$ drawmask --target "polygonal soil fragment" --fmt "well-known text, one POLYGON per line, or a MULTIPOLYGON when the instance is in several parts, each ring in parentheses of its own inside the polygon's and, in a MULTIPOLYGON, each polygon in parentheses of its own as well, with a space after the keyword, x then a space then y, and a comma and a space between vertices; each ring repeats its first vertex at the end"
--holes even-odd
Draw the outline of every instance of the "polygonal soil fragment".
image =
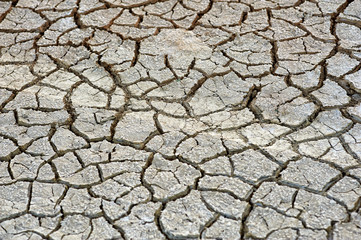
POLYGON ((88 138, 92 140, 96 140, 109 137, 111 136, 111 131, 110 129, 115 117, 116 112, 108 110, 92 108, 76 108, 76 113, 77 111, 78 116, 73 124, 73 127, 82 134, 83 134, 88 138))
POLYGON ((324 163, 312 160, 308 158, 301 158, 303 159, 293 162, 289 163, 286 169, 281 172, 282 178, 284 181, 300 185, 304 187, 307 187, 315 190, 320 191, 324 188, 329 181, 334 178, 341 173, 337 170, 324 163))
POLYGON ((234 165, 234 174, 250 181, 256 182, 264 178, 272 176, 276 170, 280 166, 273 162, 262 154, 253 150, 248 150, 238 154, 232 155, 231 159, 234 165))
POLYGON ((340 53, 338 53, 331 58, 327 60, 327 69, 329 74, 333 76, 339 77, 350 71, 359 64, 359 63, 360 62, 355 59, 350 58, 348 55, 340 53), (341 61, 344 64, 340 64, 341 61))
POLYGON ((250 125, 241 129, 241 133, 247 138, 249 143, 254 144, 260 146, 268 145, 269 144, 278 137, 283 134, 284 134, 290 130, 289 128, 282 126, 274 124, 262 124, 257 123, 250 125))
POLYGON ((13 89, 14 90, 18 90, 20 89, 35 79, 35 76, 32 75, 28 66, 24 65, 25 66, 9 65, 0 65, 0 76, 2 80, 0 82, 0 87, 13 89))
POLYGON ((312 93, 312 95, 316 97, 319 101, 321 101, 322 105, 327 107, 331 106, 335 106, 344 105, 348 103, 351 97, 347 96, 347 92, 336 83, 332 81, 328 80, 327 79, 324 83, 323 87, 312 93))
POLYGON ((80 137, 75 135, 74 133, 67 129, 63 128, 58 128, 54 135, 52 136, 51 141, 55 146, 58 151, 63 151, 75 149, 78 149, 87 145, 87 143, 84 139, 80 137))
POLYGON ((204 43, 192 32, 180 29, 175 30, 171 29, 164 29, 155 37, 149 38, 142 42, 141 45, 140 52, 144 54, 153 54, 155 51, 158 54, 168 56, 169 62, 172 67, 181 74, 182 71, 186 71, 194 58, 206 59, 211 56, 212 50, 204 43))
POLYGON ((119 221, 115 222, 115 224, 123 229, 127 238, 132 239, 165 239, 164 237, 158 229, 155 222, 155 213, 160 209, 160 203, 150 203, 144 204, 140 204, 134 207, 129 215, 129 216, 120 219, 119 221), (140 231, 134 231, 134 229, 138 229, 140 231))
POLYGON ((189 103, 193 110, 196 115, 202 115, 217 111, 227 107, 241 103, 249 90, 252 86, 250 83, 246 82, 241 79, 234 73, 230 73, 222 77, 218 76, 213 78, 208 79, 197 91, 189 103))
POLYGON ((195 163, 199 163, 203 160, 217 155, 225 150, 219 137, 219 135, 210 133, 211 134, 205 133, 201 133, 194 138, 190 138, 182 142, 178 147, 176 151, 177 155, 190 161, 195 163))
POLYGON ((346 132, 343 136, 345 140, 345 141, 351 149, 358 157, 359 159, 361 156, 361 124, 356 123, 347 133, 346 132))
POLYGON ((256 207, 256 208, 252 210, 245 224, 249 230, 247 234, 249 237, 260 238, 264 238, 270 233, 276 230, 289 227, 292 228, 298 228, 302 227, 302 222, 296 218, 286 216, 276 212, 276 211, 269 208, 256 207))
POLYGON ((184 163, 179 162, 178 160, 174 160, 170 161, 163 158, 158 154, 156 154, 152 162, 151 166, 146 169, 144 177, 144 181, 151 186, 154 192, 154 196, 156 199, 163 200, 183 194, 189 189, 189 187, 193 186, 196 178, 201 176, 200 172, 191 166, 184 163))
POLYGON ((202 239, 207 239, 207 240, 220 238, 225 240, 240 239, 241 235, 240 236, 240 232, 242 228, 242 222, 238 220, 239 221, 220 216, 215 223, 214 223, 203 231, 201 240, 202 239))
POLYGON ((88 85, 89 84, 80 84, 74 91, 72 95, 71 100, 75 107, 105 107, 107 103, 107 97, 105 93, 88 85))
POLYGON ((249 193, 252 187, 248 184, 235 177, 217 176, 209 176, 207 175, 205 176, 199 180, 199 189, 202 190, 212 190, 224 192, 227 192, 236 196, 241 199, 245 199, 249 193))
POLYGON ((0 24, 0 28, 1 30, 10 29, 27 31, 34 30, 38 30, 44 23, 45 25, 45 21, 41 16, 30 9, 20 8, 12 8, 12 10, 7 14, 5 18, 0 24))
POLYGON ((310 228, 319 228, 326 229, 330 226, 332 221, 342 221, 346 219, 348 215, 345 208, 334 201, 323 196, 300 190, 297 196, 293 207, 301 211, 300 217, 306 222, 306 226, 310 228))
POLYGON ((351 221, 349 222, 342 223, 338 223, 335 225, 335 229, 333 233, 334 240, 349 239, 357 238, 361 237, 360 224, 360 212, 353 212, 351 215, 351 221))
POLYGON ((289 135, 290 138, 296 141, 302 141, 309 140, 317 138, 322 138, 329 135, 337 133, 348 127, 351 123, 351 120, 345 118, 342 114, 337 108, 333 110, 325 111, 320 112, 314 121, 310 125, 295 132, 289 135))
POLYGON ((176 201, 167 203, 166 207, 162 212, 160 218, 160 223, 166 234, 173 238, 175 237, 192 238, 198 238, 202 229, 213 217, 213 213, 207 209, 204 203, 202 202, 200 192, 193 190, 185 197, 176 200, 176 201))
POLYGON ((50 236, 54 238, 60 239, 65 237, 72 238, 79 238, 77 239, 87 238, 91 231, 90 223, 90 219, 87 217, 80 215, 76 214, 78 215, 70 215, 64 218, 61 222, 61 226, 57 231, 53 232, 50 236))
POLYGON ((215 191, 204 191, 201 195, 204 201, 207 205, 212 211, 217 212, 226 217, 232 218, 234 219, 241 220, 245 213, 249 207, 248 203, 244 201, 241 201, 233 197, 229 194, 215 191))
POLYGON ((59 184, 55 184, 45 183, 34 182, 32 188, 32 194, 30 206, 30 211, 40 214, 57 215, 60 211, 60 207, 58 204, 58 202, 62 195, 65 189, 64 185, 59 184))
MULTIPOLYGON (((279 185, 273 182, 265 182, 261 184, 261 185, 253 195, 251 202, 257 205, 271 206, 280 210, 286 212, 293 207, 293 198, 298 189, 296 189, 279 185)), ((288 214, 293 215, 291 210, 288 214)))
POLYGON ((356 180, 349 177, 346 177, 339 181, 328 191, 329 195, 343 202, 347 205, 347 208, 351 210, 355 207, 358 200, 361 194, 361 187, 360 183, 356 180))
POLYGON ((28 193, 29 183, 25 182, 17 182, 10 185, 6 185, 0 186, 0 211, 0 219, 5 219, 17 214, 27 211, 26 210, 29 199, 28 198, 28 193))
POLYGON ((125 114, 118 124, 115 130, 116 131, 114 137, 119 142, 123 141, 127 141, 137 143, 141 143, 145 141, 151 134, 157 130, 153 119, 154 111, 149 111, 147 112, 132 112, 125 114))

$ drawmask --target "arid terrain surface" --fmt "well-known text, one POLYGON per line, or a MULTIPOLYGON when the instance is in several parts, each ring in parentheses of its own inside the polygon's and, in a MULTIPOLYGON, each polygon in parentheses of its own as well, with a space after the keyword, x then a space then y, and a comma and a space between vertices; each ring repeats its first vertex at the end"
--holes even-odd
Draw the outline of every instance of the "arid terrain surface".
POLYGON ((0 240, 35 240, 121 239, 128 240, 194 239, 223 240, 249 239, 358 240, 361 236, 361 0, 20 0, 0 0, 0 240))

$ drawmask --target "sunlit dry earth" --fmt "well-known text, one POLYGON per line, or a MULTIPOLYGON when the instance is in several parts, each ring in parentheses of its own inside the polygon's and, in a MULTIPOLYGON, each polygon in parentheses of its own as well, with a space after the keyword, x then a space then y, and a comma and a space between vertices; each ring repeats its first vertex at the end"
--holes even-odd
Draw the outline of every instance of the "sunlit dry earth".
POLYGON ((331 239, 336 240, 361 239, 361 0, 167 0, 0 0, 0 239, 63 239, 125 239, 129 240, 192 239, 225 240, 248 239, 331 239))

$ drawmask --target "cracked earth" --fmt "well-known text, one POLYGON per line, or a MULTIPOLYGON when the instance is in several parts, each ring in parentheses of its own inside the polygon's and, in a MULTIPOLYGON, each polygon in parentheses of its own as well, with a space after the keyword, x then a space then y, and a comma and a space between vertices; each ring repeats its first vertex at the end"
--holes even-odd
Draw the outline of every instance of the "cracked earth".
POLYGON ((361 0, 47 0, 0 0, 0 239, 131 239, 135 240, 190 239, 233 240, 238 239, 361 239, 361 0))

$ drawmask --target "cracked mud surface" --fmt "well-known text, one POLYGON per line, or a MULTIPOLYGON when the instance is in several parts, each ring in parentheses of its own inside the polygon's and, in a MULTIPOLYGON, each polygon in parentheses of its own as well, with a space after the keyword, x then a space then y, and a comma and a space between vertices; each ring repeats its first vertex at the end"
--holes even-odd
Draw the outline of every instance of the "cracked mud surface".
POLYGON ((361 0, 164 0, 0 0, 0 239, 152 239, 223 239, 361 239, 361 0))

